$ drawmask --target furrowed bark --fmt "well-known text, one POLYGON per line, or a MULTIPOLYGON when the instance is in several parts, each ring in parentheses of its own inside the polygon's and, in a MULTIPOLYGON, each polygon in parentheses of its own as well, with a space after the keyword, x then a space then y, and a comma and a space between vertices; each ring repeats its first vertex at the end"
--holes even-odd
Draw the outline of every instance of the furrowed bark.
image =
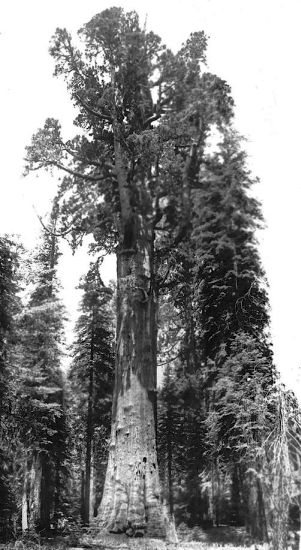
POLYGON ((146 533, 150 536, 165 537, 165 529, 162 510, 155 437, 156 372, 154 361, 153 317, 155 309, 155 295, 151 288, 152 274, 152 229, 143 215, 136 215, 131 229, 133 237, 130 248, 120 247, 117 259, 117 350, 115 387, 113 400, 112 429, 108 465, 103 497, 99 516, 101 525, 113 532, 125 532, 129 535, 142 536, 146 533))
POLYGON ((156 401, 156 297, 153 287, 153 212, 152 201, 138 174, 134 177, 128 173, 129 163, 123 145, 122 126, 117 117, 118 92, 115 86, 115 72, 113 67, 111 73, 111 83, 114 96, 112 112, 114 138, 115 170, 118 185, 121 210, 118 229, 119 235, 119 244, 117 256, 117 334, 115 384, 113 399, 111 437, 108 464, 102 501, 99 514, 99 524, 112 532, 118 533, 125 532, 130 536, 155 536, 164 538, 166 533, 165 523, 163 518, 157 458, 155 421, 156 401))

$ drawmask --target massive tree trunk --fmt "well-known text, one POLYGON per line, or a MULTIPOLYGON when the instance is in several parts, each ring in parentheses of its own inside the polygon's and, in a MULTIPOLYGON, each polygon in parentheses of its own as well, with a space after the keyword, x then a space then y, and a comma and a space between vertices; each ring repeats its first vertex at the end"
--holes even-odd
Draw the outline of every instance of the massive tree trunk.
POLYGON ((118 91, 115 80, 115 68, 111 66, 111 82, 115 102, 112 111, 114 140, 115 170, 118 185, 120 204, 120 215, 117 225, 119 236, 119 247, 117 253, 117 333, 115 383, 113 399, 111 436, 106 477, 102 501, 99 514, 100 524, 112 532, 119 533, 124 532, 132 536, 153 536, 164 537, 166 531, 163 518, 157 458, 155 418, 156 404, 156 296, 154 291, 153 264, 153 251, 154 235, 152 198, 143 171, 132 172, 133 167, 124 146, 124 130, 120 124, 117 111, 118 91))
POLYGON ((131 232, 131 240, 124 239, 124 244, 120 247, 117 259, 117 351, 114 395, 113 399, 112 426, 108 465, 103 497, 100 512, 100 523, 112 532, 125 532, 129 535, 138 536, 142 535, 165 537, 165 531, 161 500, 155 434, 156 370, 153 332, 155 309, 155 295, 152 289, 152 244, 153 238, 151 222, 147 222, 146 216, 136 214, 127 230, 131 232))

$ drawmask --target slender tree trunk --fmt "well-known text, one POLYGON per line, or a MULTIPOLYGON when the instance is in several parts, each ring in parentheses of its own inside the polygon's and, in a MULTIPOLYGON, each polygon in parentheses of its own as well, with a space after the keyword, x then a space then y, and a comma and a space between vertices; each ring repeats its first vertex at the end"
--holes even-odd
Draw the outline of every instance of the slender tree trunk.
POLYGON ((155 310, 154 293, 151 288, 152 278, 152 232, 145 222, 145 217, 137 215, 131 228, 126 228, 133 231, 134 235, 119 251, 117 258, 117 349, 115 383, 113 401, 111 438, 107 471, 103 497, 100 512, 100 524, 113 532, 125 532, 129 535, 142 536, 146 533, 150 536, 165 537, 165 528, 162 509, 155 436, 156 375, 154 361, 153 315, 155 310))
POLYGON ((39 518, 38 522, 40 530, 46 532, 50 530, 51 517, 53 510, 53 506, 54 486, 52 472, 52 467, 49 462, 49 458, 45 452, 41 454, 41 469, 40 492, 40 511, 39 518))
POLYGON ((221 489, 220 484, 221 486, 220 478, 219 463, 218 458, 215 463, 214 468, 216 484, 216 494, 215 509, 216 511, 215 516, 216 522, 216 526, 220 526, 220 509, 221 493, 221 489))
POLYGON ((241 491, 239 475, 239 467, 237 463, 234 463, 231 482, 231 507, 232 511, 231 516, 231 523, 236 526, 241 525, 241 519, 242 515, 241 510, 242 510, 241 501, 241 491))
POLYGON ((93 364, 94 356, 94 349, 93 334, 94 330, 93 326, 94 320, 94 314, 93 312, 92 323, 92 329, 90 351, 89 381, 88 396, 87 426, 86 427, 86 448, 85 471, 85 487, 84 522, 85 525, 89 525, 90 509, 91 476, 92 443, 93 435, 93 396, 94 374, 94 368, 93 364))
POLYGON ((27 492, 28 480, 28 469, 27 460, 25 461, 24 470, 24 479, 23 483, 22 500, 22 532, 24 532, 28 530, 28 496, 27 492))
POLYGON ((81 474, 81 507, 80 511, 81 517, 82 522, 84 523, 85 515, 85 471, 82 465, 81 474))
POLYGON ((90 480, 91 478, 90 487, 89 508, 89 523, 91 522, 94 517, 95 499, 95 478, 94 457, 94 453, 92 448, 91 459, 91 473, 90 480))
POLYGON ((33 458, 32 461, 30 473, 30 481, 29 504, 30 509, 29 518, 29 526, 35 529, 37 525, 39 525, 41 505, 41 490, 42 468, 40 454, 36 454, 33 458))
POLYGON ((174 505, 173 486, 172 463, 173 463, 172 446, 172 414, 170 402, 168 399, 167 410, 167 457, 168 479, 168 486, 169 504, 169 508, 170 516, 172 517, 174 513, 174 505))
POLYGON ((212 462, 211 467, 211 480, 208 492, 208 516, 209 518, 212 522, 213 527, 216 527, 216 519, 215 498, 215 489, 214 466, 212 462))
POLYGON ((53 515, 55 522, 54 526, 55 526, 56 531, 58 528, 58 514, 60 510, 60 500, 61 484, 60 477, 61 463, 59 457, 57 457, 55 463, 55 472, 54 493, 54 498, 53 515))

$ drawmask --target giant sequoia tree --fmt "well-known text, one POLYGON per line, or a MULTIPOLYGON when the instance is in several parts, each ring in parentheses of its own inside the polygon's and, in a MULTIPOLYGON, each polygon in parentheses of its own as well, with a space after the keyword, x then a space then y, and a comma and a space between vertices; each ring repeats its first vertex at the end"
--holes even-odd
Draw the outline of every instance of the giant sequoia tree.
POLYGON ((94 234, 96 248, 117 254, 117 325, 116 370, 109 459, 99 522, 114 532, 164 535, 165 529, 162 515, 155 438, 156 366, 156 317, 158 281, 156 277, 155 262, 160 252, 161 241, 156 238, 158 230, 169 228, 169 249, 180 243, 189 230, 191 188, 200 186, 199 173, 205 140, 213 124, 220 126, 228 123, 232 115, 232 102, 227 84, 217 77, 201 70, 205 63, 206 38, 202 32, 192 34, 176 55, 162 45, 159 36, 140 28, 136 12, 125 13, 121 8, 111 8, 96 16, 79 31, 86 47, 76 47, 67 31, 58 28, 53 39, 51 53, 56 63, 55 73, 65 78, 73 102, 79 110, 75 123, 84 131, 80 135, 67 142, 62 139, 59 122, 47 119, 44 127, 35 134, 27 151, 27 170, 56 167, 67 172, 58 194, 63 207, 62 224, 72 237, 75 246, 87 231, 94 234))

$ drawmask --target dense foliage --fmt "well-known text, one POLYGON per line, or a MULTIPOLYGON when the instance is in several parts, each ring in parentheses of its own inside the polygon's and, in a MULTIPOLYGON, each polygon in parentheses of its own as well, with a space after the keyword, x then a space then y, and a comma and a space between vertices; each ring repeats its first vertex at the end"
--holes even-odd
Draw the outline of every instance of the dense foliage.
POLYGON ((172 445, 175 479, 180 480, 187 505, 181 500, 178 514, 191 524, 202 523, 246 522, 253 535, 264 539, 265 526, 258 528, 258 521, 251 522, 252 514, 248 494, 254 492, 251 485, 247 483, 245 473, 249 468, 258 469, 257 454, 273 423, 273 417, 264 402, 274 386, 275 376, 268 334, 268 302, 266 284, 256 245, 255 232, 262 220, 259 203, 249 194, 253 181, 247 168, 245 154, 241 148, 239 136, 230 128, 216 133, 215 138, 220 141, 213 148, 210 142, 204 152, 204 161, 200 173, 201 187, 193 192, 193 205, 189 235, 176 252, 169 265, 169 273, 164 286, 169 290, 169 298, 162 297, 163 311, 169 301, 168 317, 177 316, 178 326, 177 353, 167 357, 173 371, 173 390, 175 394, 171 397, 170 377, 165 379, 161 396, 162 416, 171 399, 178 404, 177 416, 173 413, 173 420, 178 427, 171 432, 172 443, 167 443, 169 430, 160 433, 164 445, 172 445), (182 451, 184 442, 190 453, 184 462, 182 451), (258 407, 261 398, 260 418, 258 407), (248 458, 244 453, 247 448, 249 453, 248 458))
POLYGON ((50 229, 45 230, 40 244, 33 257, 34 266, 29 276, 28 292, 24 299, 24 304, 17 323, 18 339, 15 348, 17 385, 15 397, 16 401, 14 412, 18 429, 18 436, 21 442, 24 465, 23 470, 24 479, 23 486, 23 525, 37 526, 40 530, 49 530, 51 523, 55 522, 61 502, 61 490, 65 482, 64 477, 65 460, 67 455, 66 443, 67 431, 67 421, 65 407, 64 382, 61 364, 63 355, 64 309, 59 297, 59 286, 56 273, 58 250, 56 237, 50 232, 54 225, 51 219, 50 229))
POLYGON ((10 381, 11 377, 9 357, 9 353, 14 337, 14 318, 18 310, 18 300, 16 295, 18 286, 18 279, 16 274, 18 265, 17 246, 15 242, 7 237, 1 237, 0 240, 0 513, 8 525, 11 521, 13 512, 16 510, 16 501, 13 489, 14 466, 12 462, 14 448, 10 441, 11 434, 9 425, 12 405, 12 394, 10 381))

